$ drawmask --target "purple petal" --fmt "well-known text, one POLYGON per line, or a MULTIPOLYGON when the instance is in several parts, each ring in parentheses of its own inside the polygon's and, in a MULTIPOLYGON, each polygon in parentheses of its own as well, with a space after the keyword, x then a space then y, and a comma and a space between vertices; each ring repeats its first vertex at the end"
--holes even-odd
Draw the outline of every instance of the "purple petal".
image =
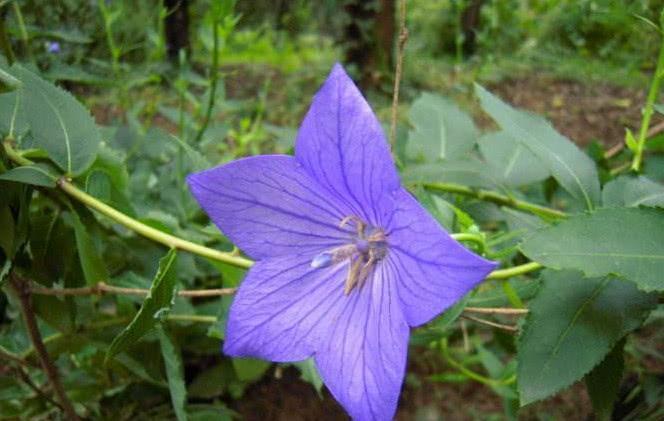
POLYGON ((334 396, 344 407, 354 420, 386 420, 393 419, 405 372, 409 329, 399 306, 394 283, 385 265, 379 264, 373 274, 360 290, 355 290, 345 297, 342 308, 335 314, 322 347, 316 349, 315 360, 321 376, 326 385, 334 396))
POLYGON ((323 269, 310 268, 311 254, 273 258, 257 262, 250 270, 233 301, 229 314, 223 352, 231 356, 255 357, 278 362, 298 361, 308 358, 313 354, 320 337, 326 330, 346 297, 341 293, 348 266, 338 265, 323 269))
POLYGON ((190 175, 187 180, 193 194, 212 220, 229 239, 254 259, 297 253, 314 249, 321 251, 347 241, 348 233, 338 227, 340 220, 349 214, 350 210, 318 185, 304 170, 293 157, 282 155, 269 155, 241 159, 228 164, 190 175))
POLYGON ((388 229, 389 253, 386 263, 397 280, 397 289, 400 303, 409 326, 417 326, 427 322, 459 300, 487 276, 496 267, 496 263, 484 259, 468 250, 448 235, 443 229, 407 191, 402 189, 396 196, 396 209, 388 229))
POLYGON ((316 95, 298 133, 295 156, 309 174, 341 202, 346 204, 354 214, 375 226, 380 226, 392 209, 390 193, 399 188, 400 184, 382 128, 365 99, 341 66, 336 64, 322 87, 316 95))

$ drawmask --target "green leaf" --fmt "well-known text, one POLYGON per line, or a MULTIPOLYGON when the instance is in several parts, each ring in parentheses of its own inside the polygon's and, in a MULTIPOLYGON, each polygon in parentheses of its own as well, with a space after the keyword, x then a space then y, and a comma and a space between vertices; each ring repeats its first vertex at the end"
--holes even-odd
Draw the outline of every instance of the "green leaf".
POLYGON ((158 325, 158 331, 161 350, 165 365, 172 404, 178 421, 183 421, 187 420, 187 414, 185 408, 187 400, 186 388, 184 378, 184 373, 180 350, 171 334, 167 331, 165 326, 158 325))
POLYGON ((250 358, 233 358, 232 363, 238 379, 244 382, 252 382, 262 377, 266 370, 270 367, 270 363, 262 360, 250 358))
POLYGON ((95 245, 95 244, 86 227, 78 214, 72 211, 72 220, 78 254, 83 274, 88 285, 94 285, 100 282, 108 281, 109 275, 104 262, 95 245))
POLYGON ((38 164, 16 167, 4 173, 0 174, 0 180, 10 181, 39 186, 53 188, 56 186, 58 176, 50 165, 41 163, 36 163, 38 164))
POLYGON ((635 282, 644 291, 664 290, 664 210, 643 208, 611 208, 598 210, 594 213, 574 216, 554 226, 541 230, 525 240, 521 247, 522 252, 531 259, 547 266, 558 269, 568 268, 581 270, 588 276, 599 276, 614 274, 635 282))
POLYGON ((413 128, 409 133, 407 147, 407 156, 420 161, 429 162, 444 159, 458 158, 472 150, 478 136, 478 131, 469 115, 459 109, 452 101, 439 95, 430 93, 423 93, 412 105, 409 114, 409 118, 413 128))
POLYGON ((521 406, 549 396, 579 380, 599 363, 619 339, 640 326, 657 302, 657 296, 639 291, 634 285, 611 276, 600 278, 584 278, 579 271, 559 271, 545 270, 542 274, 542 287, 529 306, 530 310, 518 340, 518 363, 517 374, 521 406))
POLYGON ((2 69, 0 69, 0 93, 4 93, 13 91, 21 87, 21 82, 13 76, 2 69))
POLYGON ((527 148, 522 144, 511 137, 508 133, 502 131, 484 135, 478 141, 480 150, 487 163, 495 170, 495 174, 502 183, 508 186, 519 186, 533 183, 541 181, 545 179, 550 175, 548 170, 543 166, 541 161, 527 148))
POLYGON ((664 186, 646 177, 642 176, 636 177, 622 176, 607 183, 604 187, 602 193, 602 201, 604 206, 619 207, 633 207, 642 206, 664 207, 664 186))
POLYGON ((27 131, 29 127, 25 113, 21 106, 22 98, 22 90, 18 90, 0 95, 0 129, 7 138, 14 139, 20 139, 27 131))
POLYGON ((425 164, 408 165, 402 173, 402 179, 405 184, 438 182, 449 183, 455 183, 473 187, 495 187, 497 184, 493 174, 488 169, 486 164, 478 160, 470 159, 464 159, 460 160, 448 161, 425 164))
POLYGON ((600 188, 597 170, 593 161, 568 139, 560 134, 543 118, 511 107, 480 86, 476 84, 476 93, 484 110, 497 122, 506 133, 530 150, 540 161, 560 184, 566 190, 575 198, 583 201, 589 210, 599 201, 600 193, 600 188))
POLYGON ((625 143, 629 150, 634 151, 636 151, 638 147, 638 143, 633 134, 631 130, 627 129, 626 128, 625 137, 625 143))
POLYGON ((157 322, 160 315, 166 310, 170 309, 173 303, 175 295, 176 277, 175 264, 177 255, 175 249, 171 249, 166 256, 159 260, 159 268, 154 278, 148 295, 145 299, 139 311, 131 322, 113 341, 107 352, 106 357, 107 361, 119 353, 124 351, 131 345, 137 341, 153 328, 157 322))
POLYGON ((601 363, 592 370, 585 378, 586 387, 594 409, 597 421, 610 421, 614 403, 617 398, 624 367, 624 361, 623 357, 625 341, 624 339, 617 343, 612 350, 601 363))
POLYGON ((4 252, 5 256, 11 259, 14 254, 14 247, 15 225, 14 218, 9 207, 7 206, 0 206, 0 227, 3 227, 0 230, 0 247, 4 252))
POLYGON ((89 112, 69 93, 42 79, 30 71, 18 66, 15 71, 23 83, 23 106, 35 145, 47 151, 51 159, 67 174, 75 176, 85 171, 94 162, 101 139, 99 132, 94 121, 89 112))
POLYGON ((323 382, 316 368, 315 363, 313 358, 309 358, 305 360, 293 363, 300 371, 300 379, 312 385, 315 389, 321 399, 322 397, 322 392, 323 382))

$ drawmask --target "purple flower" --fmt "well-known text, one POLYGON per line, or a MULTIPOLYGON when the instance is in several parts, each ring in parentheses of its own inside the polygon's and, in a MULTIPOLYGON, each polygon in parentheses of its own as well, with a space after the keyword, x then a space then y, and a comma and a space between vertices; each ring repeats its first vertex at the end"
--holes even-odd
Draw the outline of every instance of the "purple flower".
POLYGON ((60 45, 58 42, 54 42, 48 41, 50 42, 46 42, 46 48, 48 53, 50 53, 55 54, 60 53, 61 49, 60 45))
POLYGON ((279 362, 299 361, 313 356, 321 377, 333 395, 356 420, 393 418, 404 376, 410 327, 424 324, 455 303, 494 269, 495 264, 474 254, 452 239, 401 185, 381 127, 364 98, 340 65, 336 65, 313 101, 298 133, 295 156, 271 155, 246 158, 188 176, 191 191, 217 226, 236 244, 256 261, 241 285, 230 310, 223 352, 230 356, 256 357, 279 362))

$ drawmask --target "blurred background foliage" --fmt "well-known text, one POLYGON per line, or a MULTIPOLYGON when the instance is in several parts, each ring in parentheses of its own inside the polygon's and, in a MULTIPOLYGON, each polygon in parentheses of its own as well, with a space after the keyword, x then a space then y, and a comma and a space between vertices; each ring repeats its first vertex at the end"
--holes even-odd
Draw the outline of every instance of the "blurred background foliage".
MULTIPOLYGON (((1 0, 0 44, 26 67, 69 90, 90 109, 103 138, 95 164, 76 178, 85 191, 144 223, 169 233, 230 251, 233 247, 207 220, 182 184, 187 173, 251 154, 291 152, 296 130, 310 99, 334 62, 341 61, 357 80, 382 120, 387 122, 394 75, 395 7, 394 0, 259 0, 253 1, 1 0)), ((461 116, 453 122, 487 129, 493 125, 472 106, 472 82, 487 84, 511 102, 551 118, 559 130, 589 151, 602 166, 601 148, 622 142, 625 127, 637 127, 645 88, 655 64, 660 38, 657 27, 664 0, 409 0, 407 12, 408 40, 406 45, 399 145, 434 111, 461 116)), ((174 300, 166 331, 152 331, 105 367, 104 358, 114 338, 136 313, 143 299, 130 296, 71 297, 64 299, 44 295, 33 297, 43 337, 62 374, 64 384, 78 411, 94 419, 170 419, 187 412, 189 419, 339 419, 344 413, 324 389, 311 363, 279 364, 225 358, 219 352, 230 297, 174 300), (173 402, 168 383, 180 364, 189 404, 173 402)), ((517 412, 513 334, 458 319, 454 311, 415 335, 399 419, 586 419, 592 411, 589 397, 581 386, 517 412)), ((32 243, 31 257, 17 253, 17 261, 36 281, 48 287, 82 287, 95 267, 116 287, 149 288, 165 249, 116 225, 63 196, 37 195, 30 203, 31 189, 15 183, 1 182, 0 211, 11 209, 12 228, 32 243)), ((53 393, 37 364, 12 294, 0 294, 0 350, 29 361, 27 368, 0 362, 0 419, 57 419, 57 409, 20 378, 24 369, 43 393, 53 393)), ((652 412, 663 392, 661 309, 636 337, 626 343, 628 371, 620 388, 616 419, 637 419, 652 412)), ((469 200, 453 201, 454 207, 426 192, 418 192, 421 200, 450 230, 476 233, 480 227, 493 233, 483 243, 491 257, 522 264, 515 245, 522 232, 539 226, 536 218, 496 217, 497 208, 469 200)), ((181 252, 175 268, 180 289, 235 287, 244 276, 241 270, 181 252)), ((463 304, 497 306, 522 304, 534 295, 538 280, 519 278, 486 286, 463 304)), ((520 192, 526 197, 574 206, 549 180, 520 192)), ((664 174, 661 155, 645 170, 660 183, 664 174)), ((9 247, 3 243, 0 273, 7 274, 9 247)), ((33 147, 29 136, 15 139, 23 151, 33 147)), ((401 148, 400 155, 407 162, 409 152, 401 148)), ((544 177, 530 174, 539 183, 544 177)))

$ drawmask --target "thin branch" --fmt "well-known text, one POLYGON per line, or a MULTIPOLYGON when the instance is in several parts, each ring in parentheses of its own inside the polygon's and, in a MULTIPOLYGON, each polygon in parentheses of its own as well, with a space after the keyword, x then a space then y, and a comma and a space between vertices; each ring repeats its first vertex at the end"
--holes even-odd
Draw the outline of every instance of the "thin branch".
MULTIPOLYGON (((604 154, 604 158, 609 159, 620 153, 626 146, 624 140, 610 147, 604 154)), ((647 133, 647 138, 650 138, 660 133, 664 132, 664 122, 661 122, 656 125, 650 128, 647 133)))
POLYGON ((462 315, 461 317, 472 321, 492 327, 512 332, 515 332, 519 329, 515 326, 498 323, 488 320, 466 315, 462 315))
POLYGON ((403 61, 405 45, 408 38, 408 30, 406 26, 406 0, 400 0, 399 5, 399 34, 397 46, 397 52, 394 84, 393 93, 391 115, 391 121, 389 141, 392 148, 395 148, 396 138, 396 130, 398 113, 398 109, 400 85, 403 69, 403 61))
POLYGON ((514 308, 490 307, 465 307, 464 312, 487 314, 513 315, 523 315, 528 313, 529 311, 528 309, 514 308))
POLYGON ((3 359, 14 363, 19 364, 28 368, 33 368, 37 367, 38 368, 39 366, 32 363, 21 358, 21 357, 3 350, 4 349, 0 349, 0 359, 3 359))
POLYGON ((451 183, 424 183, 420 184, 426 189, 436 192, 441 192, 459 194, 498 204, 498 205, 505 206, 531 213, 546 219, 557 219, 564 218, 568 215, 562 211, 525 201, 516 199, 490 190, 475 189, 467 186, 451 183))
MULTIPOLYGON (((40 287, 31 287, 32 294, 45 295, 68 296, 81 296, 109 294, 122 295, 134 295, 145 296, 149 294, 149 289, 117 287, 101 282, 93 286, 87 287, 74 288, 56 289, 40 287)), ((210 297, 235 294, 236 288, 220 288, 218 289, 190 290, 178 291, 178 295, 184 297, 210 297)))
POLYGON ((64 388, 60 380, 59 374, 47 351, 41 336, 34 311, 28 281, 19 277, 14 271, 10 275, 10 282, 18 297, 20 304, 27 331, 37 354, 42 367, 48 378, 68 419, 76 421, 80 419, 77 414, 71 402, 67 396, 64 388))
POLYGON ((15 371, 20 379, 32 390, 39 396, 43 399, 55 406, 64 412, 65 410, 62 405, 55 401, 43 391, 32 381, 27 373, 20 367, 15 367, 15 371))

